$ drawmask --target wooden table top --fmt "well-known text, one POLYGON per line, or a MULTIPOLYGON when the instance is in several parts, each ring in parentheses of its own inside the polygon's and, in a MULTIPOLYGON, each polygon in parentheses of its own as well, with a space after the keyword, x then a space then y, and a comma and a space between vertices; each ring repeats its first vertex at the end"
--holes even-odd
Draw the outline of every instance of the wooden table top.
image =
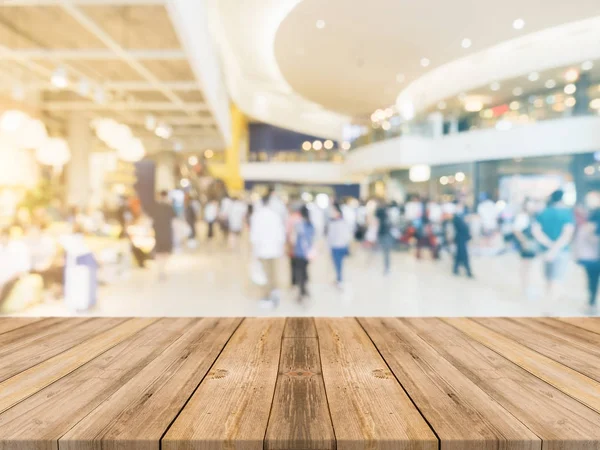
POLYGON ((0 318, 0 449, 58 449, 63 450, 144 449, 454 449, 458 450, 505 449, 600 449, 600 319, 586 318, 493 319, 439 318, 316 318, 57 318, 35 319, 0 318))

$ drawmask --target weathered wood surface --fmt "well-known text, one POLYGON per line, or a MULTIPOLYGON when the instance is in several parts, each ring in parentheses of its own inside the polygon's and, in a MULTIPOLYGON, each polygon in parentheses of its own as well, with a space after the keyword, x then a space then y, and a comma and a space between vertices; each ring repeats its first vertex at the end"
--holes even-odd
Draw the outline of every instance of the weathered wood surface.
POLYGON ((600 450, 600 319, 560 318, 465 319, 377 318, 346 319, 310 318, 174 318, 170 319, 84 318, 13 319, 0 317, 0 450, 137 450, 208 449, 331 450, 338 449, 547 450, 600 450))

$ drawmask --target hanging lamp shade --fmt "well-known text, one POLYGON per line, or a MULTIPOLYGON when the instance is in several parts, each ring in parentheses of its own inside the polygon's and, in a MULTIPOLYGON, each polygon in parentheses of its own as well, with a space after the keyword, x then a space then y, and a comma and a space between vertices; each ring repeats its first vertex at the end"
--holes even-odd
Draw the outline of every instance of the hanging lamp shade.
POLYGON ((62 167, 70 160, 71 154, 69 147, 66 141, 61 138, 49 138, 43 145, 36 149, 36 158, 38 162, 44 165, 56 167, 62 167))

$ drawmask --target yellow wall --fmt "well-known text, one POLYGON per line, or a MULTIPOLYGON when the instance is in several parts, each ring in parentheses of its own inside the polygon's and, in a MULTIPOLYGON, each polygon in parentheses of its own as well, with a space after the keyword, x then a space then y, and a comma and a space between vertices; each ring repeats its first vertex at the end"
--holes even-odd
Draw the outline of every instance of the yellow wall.
POLYGON ((231 145, 226 148, 225 153, 225 163, 221 164, 210 164, 210 172, 213 177, 222 179, 230 192, 238 192, 244 190, 244 183, 240 173, 240 167, 241 153, 247 151, 247 146, 249 135, 248 122, 245 116, 233 103, 231 107, 232 125, 232 134, 231 145))

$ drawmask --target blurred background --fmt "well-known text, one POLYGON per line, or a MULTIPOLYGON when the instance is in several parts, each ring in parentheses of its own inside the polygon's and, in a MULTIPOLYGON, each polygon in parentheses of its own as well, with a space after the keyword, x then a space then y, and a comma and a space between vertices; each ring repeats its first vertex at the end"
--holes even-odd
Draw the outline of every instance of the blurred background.
POLYGON ((596 315, 600 259, 600 8, 596 0, 503 2, 354 0, 6 0, 0 3, 0 315, 206 316, 211 315, 416 315, 421 316, 596 315))

